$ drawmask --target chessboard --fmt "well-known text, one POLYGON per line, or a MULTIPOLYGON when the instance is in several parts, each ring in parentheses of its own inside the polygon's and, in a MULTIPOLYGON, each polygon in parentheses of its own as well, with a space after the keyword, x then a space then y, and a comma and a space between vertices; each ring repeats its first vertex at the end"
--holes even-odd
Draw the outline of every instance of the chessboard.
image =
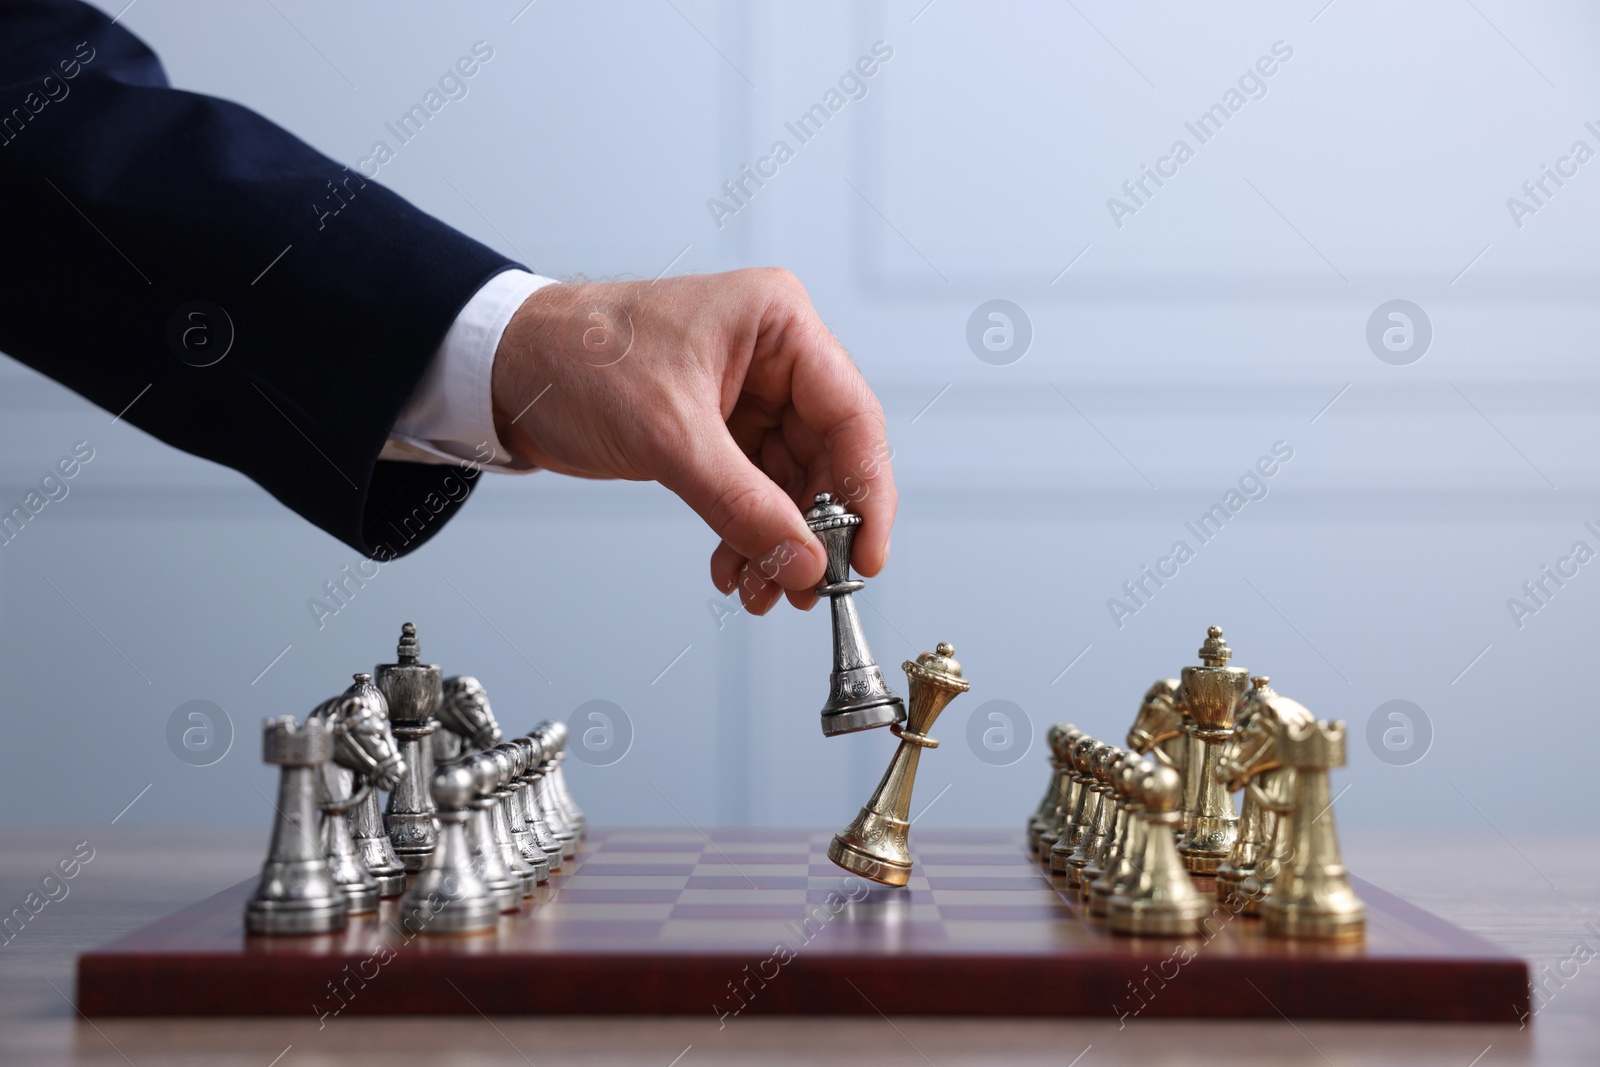
POLYGON ((980 1016, 1269 1017, 1517 1022, 1529 1007, 1528 968, 1522 960, 1357 878, 1352 880, 1369 911, 1364 939, 1345 943, 1268 939, 1258 920, 1221 911, 1207 933, 1189 938, 1130 938, 1112 934, 1027 855, 1021 832, 917 829, 912 843, 918 859, 908 886, 893 890, 862 881, 828 862, 829 832, 747 828, 710 831, 596 828, 573 859, 518 912, 501 915, 497 931, 478 935, 413 935, 402 929, 394 899, 334 935, 248 937, 241 918, 254 877, 78 959, 78 1007, 87 1016, 486 1014, 956 1014, 980 1016))

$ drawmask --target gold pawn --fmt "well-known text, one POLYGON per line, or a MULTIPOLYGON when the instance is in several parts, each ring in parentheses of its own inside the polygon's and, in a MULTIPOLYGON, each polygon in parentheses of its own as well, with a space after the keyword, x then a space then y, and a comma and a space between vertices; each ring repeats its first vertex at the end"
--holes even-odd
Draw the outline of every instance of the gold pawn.
POLYGON ((1059 738, 1067 728, 1067 724, 1057 723, 1048 728, 1046 736, 1046 756, 1052 769, 1049 784, 1039 804, 1026 823, 1031 852, 1037 852, 1039 836, 1059 809, 1059 801, 1062 773, 1054 754, 1059 738))
POLYGON ((1122 754, 1122 750, 1111 745, 1100 745, 1093 750, 1090 762, 1090 798, 1086 803, 1086 821, 1078 846, 1067 859, 1066 879, 1068 886, 1081 891, 1085 885, 1084 872, 1099 854, 1101 845, 1110 831, 1114 813, 1110 772, 1112 765, 1122 754))
POLYGON ((1078 795, 1078 788, 1071 759, 1072 747, 1085 735, 1074 726, 1059 723, 1052 731, 1049 739, 1053 772, 1051 783, 1054 789, 1049 813, 1039 826, 1038 832, 1033 836, 1031 852, 1042 864, 1049 865, 1051 849, 1065 832, 1078 795))
POLYGON ((1201 923, 1212 913, 1212 903, 1199 892, 1178 853, 1174 837, 1182 791, 1180 778, 1172 768, 1158 765, 1143 776, 1138 786, 1143 822, 1142 847, 1133 862, 1141 874, 1109 899, 1107 911, 1113 933, 1161 937, 1188 936, 1202 932, 1201 923))
POLYGON ((1118 884, 1125 881, 1132 866, 1130 849, 1137 836, 1136 826, 1142 816, 1138 782, 1153 767, 1152 763, 1132 753, 1126 753, 1115 768, 1113 784, 1118 801, 1117 821, 1114 834, 1108 846, 1100 875, 1089 885, 1087 893, 1090 915, 1106 917, 1109 899, 1118 884))
POLYGON ((1092 762, 1094 753, 1103 744, 1085 735, 1077 740, 1069 749, 1070 776, 1074 795, 1073 805, 1063 822, 1060 836, 1048 852, 1048 865, 1051 873, 1069 876, 1072 869, 1069 862, 1079 847, 1093 817, 1095 795, 1093 791, 1092 762))

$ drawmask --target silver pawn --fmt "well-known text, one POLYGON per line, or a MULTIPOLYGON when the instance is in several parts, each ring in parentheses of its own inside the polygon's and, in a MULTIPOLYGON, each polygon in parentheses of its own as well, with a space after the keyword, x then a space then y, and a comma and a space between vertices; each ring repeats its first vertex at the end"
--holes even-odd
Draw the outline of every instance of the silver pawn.
POLYGON ((499 903, 478 872, 466 831, 476 786, 472 770, 460 763, 441 768, 431 777, 430 794, 439 827, 436 847, 400 902, 403 924, 409 931, 430 934, 456 934, 492 931, 497 927, 499 903))
POLYGON ((280 767, 277 813, 268 854, 258 884, 245 909, 245 927, 249 933, 279 935, 327 933, 345 928, 349 911, 345 896, 332 878, 319 837, 316 772, 333 754, 333 736, 326 724, 312 721, 301 726, 292 715, 266 719, 263 724, 263 760, 280 767))
POLYGON ((421 870, 434 846, 436 835, 429 785, 434 768, 430 736, 436 728, 435 714, 441 702, 441 676, 439 666, 421 663, 414 624, 405 622, 397 649, 397 663, 377 666, 374 681, 387 700, 390 720, 407 771, 390 795, 383 820, 396 853, 408 871, 421 870))
POLYGON ((491 752, 468 757, 459 764, 466 767, 473 776, 475 794, 470 804, 471 818, 468 829, 468 839, 483 882, 496 899, 501 911, 517 911, 521 906, 524 893, 524 879, 507 868, 495 831, 493 813, 499 805, 495 794, 499 785, 501 766, 491 752))
POLYGON ((577 832, 571 825, 555 799, 553 780, 559 750, 555 747, 556 739, 547 728, 549 724, 543 724, 529 734, 541 745, 542 755, 539 776, 533 780, 532 789, 535 806, 559 843, 563 857, 569 859, 575 856, 578 848, 577 832))
POLYGON ((568 757, 569 732, 565 723, 555 720, 547 720, 537 728, 545 731, 554 743, 556 751, 554 769, 551 776, 555 802, 568 824, 575 832, 580 842, 586 834, 587 824, 586 817, 576 803, 568 787, 564 771, 564 764, 568 757))
POLYGON ((525 777, 528 767, 529 753, 527 748, 514 742, 506 742, 496 746, 496 752, 504 752, 511 763, 511 773, 501 797, 501 810, 510 835, 513 849, 534 875, 533 885, 546 884, 549 880, 552 868, 544 852, 534 840, 526 822, 523 798, 529 787, 525 777))
MULTIPOLYGON (((404 892, 406 885, 406 870, 396 854, 384 825, 379 804, 378 788, 367 791, 347 817, 351 836, 366 868, 378 884, 380 898, 398 897, 404 892)), ((346 695, 361 696, 374 703, 386 721, 388 716, 387 700, 372 682, 372 674, 356 673, 346 695)), ((380 785, 386 792, 394 785, 380 785)))
POLYGON ((527 760, 526 772, 521 776, 523 787, 517 798, 522 806, 522 819, 534 844, 544 855, 552 872, 558 872, 562 869, 563 854, 560 842, 545 820, 537 799, 537 787, 542 775, 543 749, 539 740, 532 736, 515 737, 512 742, 524 750, 527 760))
POLYGON ((469 754, 490 748, 501 740, 501 730, 491 708, 485 688, 474 676, 455 676, 443 679, 441 700, 436 716, 440 728, 431 737, 435 766, 441 766, 469 754))
POLYGON ((525 857, 513 834, 509 809, 512 796, 511 783, 516 776, 521 758, 521 749, 515 745, 498 745, 481 755, 494 759, 499 770, 498 783, 494 791, 494 806, 491 810, 493 831, 503 862, 512 875, 522 881, 522 896, 532 896, 540 882, 549 882, 548 864, 540 856, 540 864, 536 866, 525 857))

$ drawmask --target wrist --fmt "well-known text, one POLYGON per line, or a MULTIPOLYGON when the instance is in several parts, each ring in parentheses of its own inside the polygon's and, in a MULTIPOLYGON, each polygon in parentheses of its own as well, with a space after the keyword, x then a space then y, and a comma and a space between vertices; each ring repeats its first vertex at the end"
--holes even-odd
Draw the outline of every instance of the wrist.
POLYGON ((538 290, 526 298, 510 319, 494 354, 490 387, 491 410, 496 433, 503 446, 520 461, 532 463, 539 449, 531 431, 533 420, 526 417, 529 408, 553 383, 548 370, 548 356, 556 331, 553 326, 562 316, 558 308, 569 300, 576 285, 550 284, 538 290))

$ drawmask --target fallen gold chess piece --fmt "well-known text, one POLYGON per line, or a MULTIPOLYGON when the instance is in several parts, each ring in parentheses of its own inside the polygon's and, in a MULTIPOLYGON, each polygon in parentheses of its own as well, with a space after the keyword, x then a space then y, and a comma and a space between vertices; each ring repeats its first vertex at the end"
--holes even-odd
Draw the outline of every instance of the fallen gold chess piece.
POLYGON ((889 767, 871 798, 849 826, 834 836, 827 853, 831 861, 860 876, 889 886, 905 886, 913 864, 908 841, 911 796, 922 748, 936 748, 939 742, 926 735, 933 722, 954 697, 970 689, 950 643, 939 643, 935 652, 922 654, 915 660, 902 663, 909 682, 909 708, 905 723, 889 727, 901 740, 889 767))

